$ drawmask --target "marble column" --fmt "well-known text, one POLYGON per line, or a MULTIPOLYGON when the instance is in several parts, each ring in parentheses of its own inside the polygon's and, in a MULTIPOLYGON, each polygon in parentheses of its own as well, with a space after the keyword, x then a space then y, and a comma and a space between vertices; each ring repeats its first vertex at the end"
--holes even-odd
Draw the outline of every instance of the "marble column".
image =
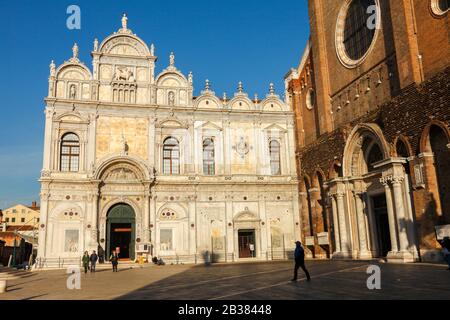
POLYGON ((367 249, 367 239, 365 219, 364 210, 364 203, 363 201, 364 193, 360 192, 355 192, 354 195, 355 195, 355 199, 357 215, 358 226, 359 242, 359 254, 360 258, 365 258, 370 257, 370 255, 367 249))
POLYGON ((38 251, 37 258, 45 258, 47 255, 47 249, 51 247, 49 242, 47 246, 47 234, 49 234, 47 231, 49 227, 48 218, 48 203, 50 195, 47 191, 41 193, 40 220, 38 238, 38 251))
POLYGON ((90 200, 90 204, 88 207, 91 211, 89 223, 90 224, 89 235, 89 239, 88 237, 89 242, 90 250, 97 250, 99 242, 98 235, 98 202, 99 198, 98 191, 96 192, 94 191, 89 198, 90 200))
POLYGON ((340 234, 339 231, 339 221, 338 216, 336 199, 334 196, 330 195, 331 200, 332 204, 333 223, 333 227, 335 243, 335 253, 337 253, 341 252, 340 234))
POLYGON ((408 250, 408 242, 407 232, 406 217, 404 203, 404 199, 402 189, 402 183, 405 179, 402 177, 394 177, 392 180, 392 184, 393 188, 395 208, 398 226, 399 238, 400 245, 399 247, 401 252, 404 252, 408 250))
POLYGON ((385 188, 386 199, 389 225, 390 234, 391 246, 391 251, 394 253, 398 252, 398 247, 397 236, 395 218, 394 208, 393 205, 391 189, 387 178, 383 178, 379 181, 383 184, 385 188))
POLYGON ((149 243, 151 239, 150 238, 150 194, 148 193, 146 193, 144 197, 144 228, 143 226, 144 234, 144 238, 143 236, 144 243, 149 243))
POLYGON ((337 193, 336 197, 337 199, 337 205, 339 220, 339 227, 341 243, 341 252, 345 255, 349 253, 350 251, 350 246, 348 242, 347 228, 346 221, 345 212, 344 197, 345 195, 342 191, 341 193, 337 193))
POLYGON ((50 157, 51 153, 52 134, 53 118, 53 111, 47 108, 45 112, 46 118, 45 127, 44 148, 43 171, 50 171, 51 169, 50 165, 51 161, 50 157))

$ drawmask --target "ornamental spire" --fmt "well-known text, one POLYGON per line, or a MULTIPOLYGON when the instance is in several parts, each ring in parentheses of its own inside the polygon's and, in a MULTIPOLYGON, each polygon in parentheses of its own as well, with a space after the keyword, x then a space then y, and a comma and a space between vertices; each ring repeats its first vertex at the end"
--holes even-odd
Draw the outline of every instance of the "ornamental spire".
POLYGON ((238 86, 238 93, 243 93, 243 85, 242 81, 239 81, 238 86))
POLYGON ((270 95, 274 95, 275 93, 274 84, 272 83, 270 83, 269 88, 269 93, 270 95))

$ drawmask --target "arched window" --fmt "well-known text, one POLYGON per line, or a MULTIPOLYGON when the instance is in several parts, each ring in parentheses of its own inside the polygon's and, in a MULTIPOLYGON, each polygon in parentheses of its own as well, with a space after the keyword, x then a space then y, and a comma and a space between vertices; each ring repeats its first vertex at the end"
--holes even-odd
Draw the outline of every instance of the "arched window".
POLYGON ((271 173, 273 175, 279 175, 281 174, 280 159, 280 145, 278 141, 275 140, 271 140, 269 144, 270 159, 271 173))
POLYGON ((374 168, 374 164, 383 160, 384 158, 383 154, 378 144, 374 143, 371 148, 367 155, 367 160, 366 160, 368 171, 369 172, 373 172, 378 170, 374 168))
POLYGON ((215 175, 215 154, 214 143, 213 139, 208 138, 204 140, 203 145, 203 171, 204 175, 215 175))
POLYGON ((178 140, 172 137, 168 137, 164 142, 163 153, 163 173, 169 175, 176 175, 180 173, 180 151, 179 144, 178 140))
POLYGON ((79 172, 79 166, 80 146, 79 139, 77 135, 73 133, 68 133, 63 136, 61 144, 60 166, 60 170, 64 172, 79 172))

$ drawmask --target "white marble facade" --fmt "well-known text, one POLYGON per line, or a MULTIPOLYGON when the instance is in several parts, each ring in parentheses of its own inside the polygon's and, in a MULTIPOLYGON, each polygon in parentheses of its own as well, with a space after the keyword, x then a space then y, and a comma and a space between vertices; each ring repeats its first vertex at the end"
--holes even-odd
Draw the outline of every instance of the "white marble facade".
POLYGON ((272 84, 264 100, 248 97, 241 82, 233 96, 216 97, 208 80, 200 96, 194 97, 192 72, 185 76, 176 66, 174 53, 169 56, 169 66, 155 75, 156 58, 154 45, 149 47, 129 29, 124 16, 121 29, 105 39, 102 43, 94 42, 92 70, 78 59, 78 46, 74 45, 72 58, 57 68, 52 60, 50 67, 49 92, 46 101, 46 119, 43 169, 41 175, 41 218, 38 259, 78 258, 85 250, 107 249, 111 236, 107 228, 110 210, 119 204, 129 206, 134 214, 133 238, 135 257, 139 256, 142 245, 149 244, 150 255, 187 262, 201 261, 206 251, 213 252, 219 261, 237 261, 240 257, 241 232, 254 232, 254 259, 281 258, 295 247, 294 241, 300 238, 298 195, 296 172, 293 111, 275 93, 272 84), (172 149, 172 162, 164 159, 164 145, 174 141, 179 145, 172 149))

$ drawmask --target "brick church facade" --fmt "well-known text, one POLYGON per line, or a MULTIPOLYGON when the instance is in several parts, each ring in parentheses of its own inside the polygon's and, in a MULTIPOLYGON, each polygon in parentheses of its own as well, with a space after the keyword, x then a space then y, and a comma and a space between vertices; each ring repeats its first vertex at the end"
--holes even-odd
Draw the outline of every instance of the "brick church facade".
POLYGON ((450 51, 448 1, 428 0, 308 0, 311 35, 298 68, 291 70, 286 76, 287 99, 295 112, 297 146, 296 150, 299 179, 301 233, 310 255, 316 258, 385 258, 390 262, 432 261, 440 259, 437 231, 446 233, 450 224, 450 158, 449 55, 450 51))

